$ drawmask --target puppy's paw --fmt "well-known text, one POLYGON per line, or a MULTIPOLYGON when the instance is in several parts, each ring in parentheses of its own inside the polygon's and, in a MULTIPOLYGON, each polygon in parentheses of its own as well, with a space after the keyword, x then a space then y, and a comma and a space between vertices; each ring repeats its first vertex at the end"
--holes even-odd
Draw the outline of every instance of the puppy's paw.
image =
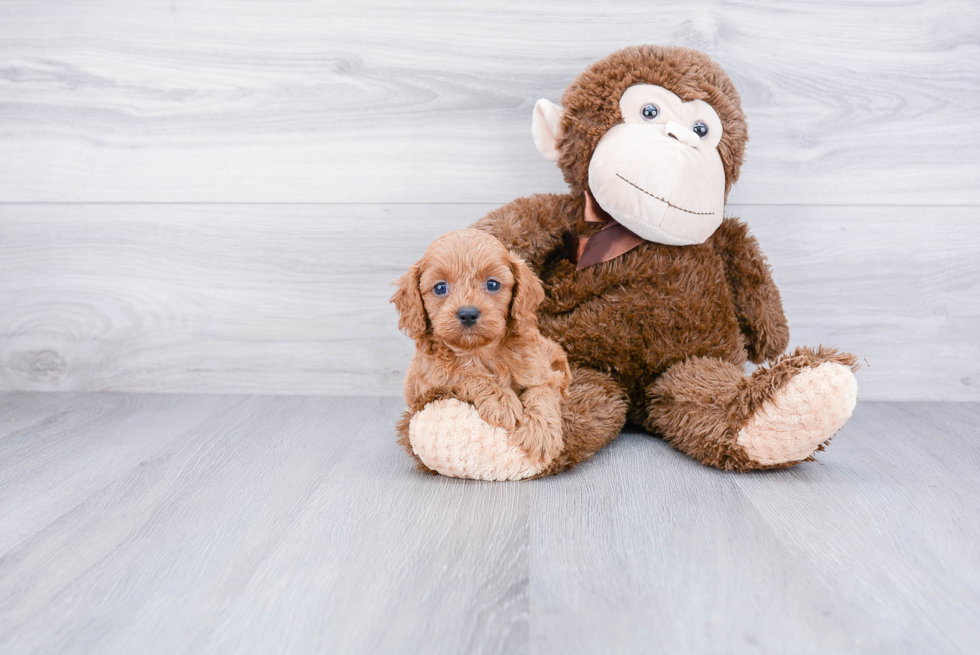
POLYGON ((517 395, 511 389, 503 389, 501 393, 482 398, 475 403, 478 414, 484 421, 493 426, 503 428, 509 432, 514 430, 523 416, 523 407, 517 395))
POLYGON ((511 443, 522 449, 528 456, 532 464, 543 467, 549 463, 561 452, 563 445, 560 420, 548 421, 535 417, 527 417, 526 421, 521 422, 510 435, 511 443))

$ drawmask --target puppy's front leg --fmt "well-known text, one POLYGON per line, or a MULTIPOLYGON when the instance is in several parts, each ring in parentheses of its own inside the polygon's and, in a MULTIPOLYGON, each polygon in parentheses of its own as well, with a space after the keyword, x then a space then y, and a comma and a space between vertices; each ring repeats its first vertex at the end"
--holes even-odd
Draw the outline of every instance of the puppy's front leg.
POLYGON ((455 397, 452 389, 448 387, 437 386, 421 387, 408 402, 409 408, 413 413, 421 411, 430 403, 441 399, 455 397))
POLYGON ((504 428, 508 431, 514 430, 523 415, 523 410, 521 402, 517 395, 511 389, 503 387, 493 381, 483 378, 468 378, 454 388, 458 398, 472 403, 483 420, 491 425, 504 428))
POLYGON ((520 395, 523 406, 523 417, 519 424, 511 434, 511 441, 527 453, 535 465, 543 466, 550 462, 563 448, 561 413, 561 392, 551 386, 541 385, 528 388, 520 395))

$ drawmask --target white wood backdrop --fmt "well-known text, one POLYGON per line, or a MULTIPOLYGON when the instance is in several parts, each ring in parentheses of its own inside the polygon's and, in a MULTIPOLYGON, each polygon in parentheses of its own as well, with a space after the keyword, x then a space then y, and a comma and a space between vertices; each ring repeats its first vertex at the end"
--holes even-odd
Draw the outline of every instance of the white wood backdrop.
POLYGON ((980 400, 980 3, 966 1, 690 2, 395 2, 0 1, 0 389, 190 391, 396 394, 412 347, 396 330, 388 286, 437 234, 465 225, 514 196, 564 189, 558 169, 537 154, 529 136, 530 111, 537 97, 554 99, 585 65, 622 46, 646 42, 685 45, 705 50, 726 67, 741 92, 751 135, 747 159, 729 211, 749 222, 771 258, 797 344, 835 344, 862 356, 861 398, 980 400))

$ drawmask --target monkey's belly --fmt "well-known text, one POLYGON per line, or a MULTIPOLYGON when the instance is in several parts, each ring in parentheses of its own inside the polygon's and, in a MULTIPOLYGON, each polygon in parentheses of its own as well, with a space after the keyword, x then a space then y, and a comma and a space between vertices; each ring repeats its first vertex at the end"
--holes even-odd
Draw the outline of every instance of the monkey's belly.
POLYGON ((739 327, 733 301, 719 257, 699 246, 681 248, 653 247, 652 252, 641 252, 625 254, 623 263, 616 260, 577 272, 569 261, 562 260, 545 269, 542 276, 547 298, 539 311, 541 333, 563 345, 571 364, 611 372, 630 390, 648 384, 672 364, 693 356, 709 356, 740 364, 746 361, 745 341, 739 327))

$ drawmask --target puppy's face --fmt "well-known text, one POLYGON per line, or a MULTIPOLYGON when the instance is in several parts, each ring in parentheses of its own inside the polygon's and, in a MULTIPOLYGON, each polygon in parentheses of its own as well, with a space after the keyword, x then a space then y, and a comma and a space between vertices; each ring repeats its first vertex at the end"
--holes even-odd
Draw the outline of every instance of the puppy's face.
POLYGON ((504 337, 506 331, 508 315, 515 279, 511 267, 510 255, 500 242, 482 232, 466 230, 449 234, 433 243, 423 257, 419 285, 433 337, 456 349, 464 350, 487 345, 504 337))
POLYGON ((511 255, 497 239, 479 230, 468 229, 450 233, 436 240, 417 264, 398 281, 399 289, 392 299, 401 314, 400 327, 416 339, 426 334, 458 351, 470 350, 502 340, 509 329, 521 330, 534 327, 536 308, 543 298, 542 286, 523 262, 511 255))

